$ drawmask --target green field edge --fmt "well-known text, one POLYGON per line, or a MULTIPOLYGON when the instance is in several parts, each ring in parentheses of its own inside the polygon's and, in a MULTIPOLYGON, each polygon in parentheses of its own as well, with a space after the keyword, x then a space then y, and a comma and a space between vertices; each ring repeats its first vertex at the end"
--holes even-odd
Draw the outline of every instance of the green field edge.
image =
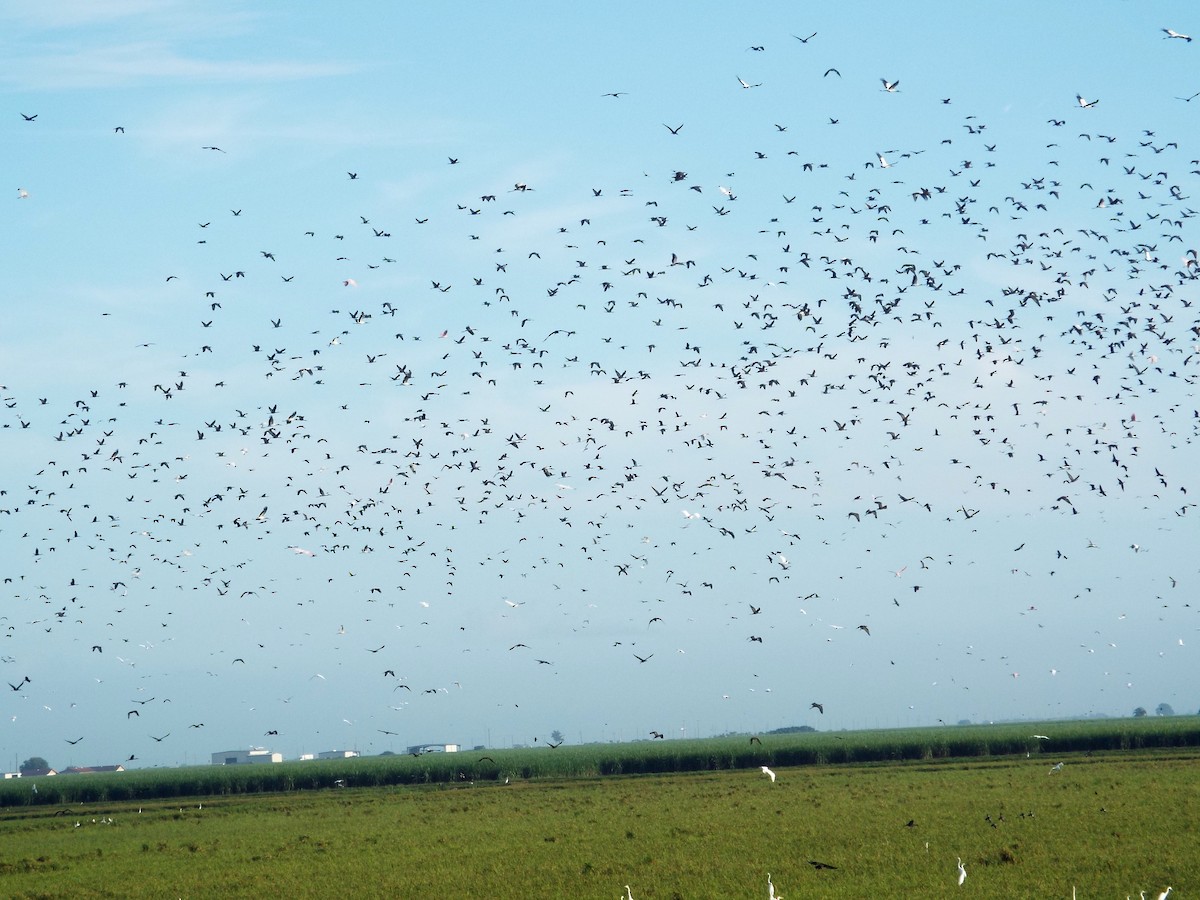
POLYGON ((10 779, 0 784, 0 808, 115 802, 408 785, 440 785, 698 772, 775 767, 890 764, 1012 758, 1039 755, 1051 759, 1062 754, 1107 754, 1131 751, 1200 748, 1200 715, 1148 718, 1050 721, 883 730, 747 735, 550 747, 500 749, 268 763, 155 768, 120 772, 10 779))

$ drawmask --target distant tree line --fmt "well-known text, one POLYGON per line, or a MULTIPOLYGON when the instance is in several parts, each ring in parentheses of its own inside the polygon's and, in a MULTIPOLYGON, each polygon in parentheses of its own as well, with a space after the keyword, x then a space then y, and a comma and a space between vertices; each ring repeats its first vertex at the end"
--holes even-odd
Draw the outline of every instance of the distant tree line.
MULTIPOLYGON (((1156 716, 1174 716, 1175 712, 1170 704, 1164 702, 1157 705, 1154 712, 1156 716)), ((1133 716, 1137 718, 1144 717, 1148 715, 1147 711, 1144 707, 1138 706, 1133 712, 1133 716)))

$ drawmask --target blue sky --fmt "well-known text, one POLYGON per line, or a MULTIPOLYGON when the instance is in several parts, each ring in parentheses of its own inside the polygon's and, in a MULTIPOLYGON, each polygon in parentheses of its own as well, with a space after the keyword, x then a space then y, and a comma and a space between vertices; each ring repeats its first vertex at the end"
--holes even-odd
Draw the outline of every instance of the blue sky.
POLYGON ((1163 33, 1195 29, 1187 4, 1094 3, 1084 23, 1066 6, 859 8, 857 15, 794 4, 692 4, 688 14, 619 3, 598 7, 357 4, 334 15, 277 4, 127 3, 2 11, 0 161, 11 182, 3 216, 5 330, 0 334, 4 675, 0 749, 9 757, 44 756, 54 764, 173 765, 249 744, 295 754, 350 746, 370 753, 435 740, 504 746, 561 731, 573 742, 761 730, 795 724, 845 728, 1128 712, 1163 702, 1194 712, 1195 605, 1196 281, 1196 44, 1163 33))

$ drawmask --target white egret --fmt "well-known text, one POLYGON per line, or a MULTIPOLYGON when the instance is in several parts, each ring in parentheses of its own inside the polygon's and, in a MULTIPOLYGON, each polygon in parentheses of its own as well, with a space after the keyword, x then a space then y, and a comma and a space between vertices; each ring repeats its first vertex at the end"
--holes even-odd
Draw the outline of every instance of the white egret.
POLYGON ((965 882, 967 875, 965 867, 962 862, 961 858, 958 858, 958 885, 960 886, 965 882))
POLYGON ((769 777, 772 783, 774 783, 776 779, 776 774, 768 767, 764 765, 761 768, 762 772, 769 777))

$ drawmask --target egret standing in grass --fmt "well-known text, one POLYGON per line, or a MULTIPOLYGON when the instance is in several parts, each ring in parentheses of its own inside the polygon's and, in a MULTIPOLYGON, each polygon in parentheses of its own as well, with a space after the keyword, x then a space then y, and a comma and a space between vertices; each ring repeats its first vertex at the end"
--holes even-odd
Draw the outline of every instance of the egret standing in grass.
POLYGON ((772 783, 774 783, 776 779, 776 774, 768 767, 764 765, 761 768, 762 772, 769 777, 772 783))
POLYGON ((958 858, 958 885, 962 886, 966 879, 967 875, 965 867, 962 862, 961 858, 958 858))

